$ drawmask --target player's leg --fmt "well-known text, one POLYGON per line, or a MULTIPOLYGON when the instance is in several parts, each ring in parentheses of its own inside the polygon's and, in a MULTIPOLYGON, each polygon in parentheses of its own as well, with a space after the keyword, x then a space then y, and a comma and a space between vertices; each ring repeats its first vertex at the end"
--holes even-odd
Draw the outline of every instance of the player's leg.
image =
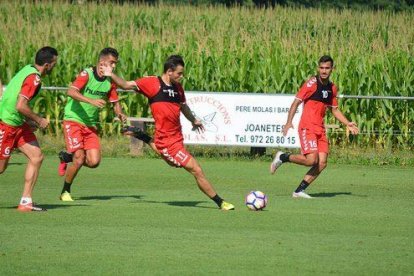
POLYGON ((43 208, 37 207, 33 205, 32 196, 33 190, 37 180, 40 169, 43 159, 43 155, 40 148, 39 143, 35 140, 23 144, 18 147, 21 152, 27 157, 28 161, 25 173, 24 187, 21 200, 17 210, 22 211, 46 211, 43 208))
POLYGON ((201 167, 195 158, 191 157, 189 161, 184 166, 185 169, 193 175, 200 190, 216 203, 218 207, 224 210, 234 210, 234 205, 224 201, 216 192, 212 185, 207 179, 201 167))
POLYGON ((85 151, 83 149, 79 149, 73 153, 73 160, 67 168, 64 181, 63 187, 61 193, 60 199, 63 201, 73 201, 73 200, 70 193, 71 193, 71 187, 74 180, 83 165, 84 165, 86 157, 85 151))
POLYGON ((9 160, 9 158, 5 159, 0 159, 0 174, 2 174, 7 168, 9 160))
POLYGON ((73 154, 65 151, 60 151, 58 155, 58 157, 60 161, 58 168, 58 174, 59 176, 63 176, 65 175, 68 163, 71 163, 73 160, 73 154))
POLYGON ((305 193, 305 191, 308 187, 320 174, 326 167, 327 165, 327 160, 328 154, 323 152, 319 153, 319 162, 313 166, 311 168, 306 174, 303 179, 299 185, 293 193, 292 196, 295 197, 311 198, 310 196, 305 193))
POLYGON ((92 148, 94 149, 90 149, 86 150, 86 156, 85 163, 84 165, 90 168, 95 168, 99 166, 101 159, 101 154, 100 149, 92 148))
POLYGON ((283 163, 290 162, 301 165, 306 166, 313 166, 318 163, 318 142, 317 135, 313 133, 309 133, 306 129, 302 129, 300 135, 299 134, 300 139, 301 149, 302 154, 291 154, 280 151, 277 152, 270 166, 270 173, 274 174, 278 167, 280 167, 283 163))
POLYGON ((83 132, 84 138, 83 143, 84 141, 84 147, 86 154, 85 164, 84 165, 90 168, 95 168, 99 166, 101 160, 100 141, 98 134, 96 129, 91 127, 86 127, 83 132))
POLYGON ((152 149, 156 153, 161 155, 159 151, 155 145, 153 138, 146 133, 142 131, 139 127, 130 126, 126 126, 121 129, 121 133, 122 133, 125 135, 132 136, 148 144, 152 149))
POLYGON ((318 152, 318 162, 312 166, 303 179, 291 196, 295 198, 299 197, 304 198, 312 198, 307 194, 305 192, 306 188, 312 183, 327 166, 327 161, 329 149, 329 143, 325 133, 316 135, 316 139, 318 152))

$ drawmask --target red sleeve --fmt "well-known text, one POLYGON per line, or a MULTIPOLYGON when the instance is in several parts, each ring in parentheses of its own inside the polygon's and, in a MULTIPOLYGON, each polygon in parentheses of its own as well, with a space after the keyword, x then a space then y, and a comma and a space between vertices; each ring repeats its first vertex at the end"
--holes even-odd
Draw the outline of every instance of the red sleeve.
POLYGON ((303 84, 299 91, 296 95, 296 98, 302 101, 306 100, 307 99, 316 91, 317 87, 317 79, 314 77, 313 77, 303 84))
POLYGON ((150 98, 156 95, 158 92, 160 88, 160 83, 157 77, 145 77, 143 78, 142 78, 135 80, 135 82, 140 92, 146 96, 146 97, 150 98))
POLYGON ((119 99, 117 91, 117 87, 115 83, 113 81, 111 84, 111 88, 108 94, 108 98, 111 103, 119 101, 119 99))
POLYGON ((332 88, 332 107, 338 107, 338 102, 337 97, 338 93, 338 89, 333 83, 332 88))
POLYGON ((30 101, 38 92, 40 90, 41 84, 41 80, 38 74, 29 74, 31 75, 27 76, 23 83, 21 88, 20 95, 24 97, 28 100, 30 101))
POLYGON ((71 85, 71 87, 72 87, 80 91, 81 90, 85 87, 88 82, 89 78, 89 76, 87 72, 85 71, 81 71, 71 85))
POLYGON ((183 87, 179 84, 178 85, 178 89, 180 98, 180 102, 182 103, 186 103, 186 99, 185 94, 183 87))

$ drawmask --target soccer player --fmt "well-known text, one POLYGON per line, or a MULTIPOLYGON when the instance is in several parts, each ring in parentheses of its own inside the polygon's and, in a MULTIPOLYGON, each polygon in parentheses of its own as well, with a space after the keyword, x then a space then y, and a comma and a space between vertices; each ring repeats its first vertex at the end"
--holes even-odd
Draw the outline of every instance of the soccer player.
POLYGON ((113 104, 113 108, 116 115, 122 122, 126 122, 126 116, 122 113, 122 109, 119 101, 115 83, 111 82, 110 78, 106 77, 98 70, 100 65, 104 63, 114 69, 118 61, 119 54, 116 49, 110 48, 104 48, 99 55, 98 63, 96 67, 86 68, 80 73, 68 89, 68 94, 69 98, 65 107, 63 127, 67 152, 60 152, 61 163, 60 168, 60 174, 65 175, 64 184, 61 193, 60 199, 63 201, 73 201, 71 194, 71 186, 77 174, 83 165, 91 168, 95 168, 99 165, 101 158, 99 137, 97 131, 97 126, 99 119, 99 112, 106 104, 107 100, 113 104), (66 163, 71 163, 66 170, 66 163))
POLYGON ((282 130, 284 136, 286 136, 289 129, 293 128, 292 121, 298 107, 303 102, 303 111, 298 128, 302 154, 292 154, 281 152, 277 152, 270 166, 270 171, 273 175, 277 168, 286 162, 291 162, 297 164, 311 167, 304 177, 300 184, 291 196, 294 198, 312 198, 305 191, 308 186, 312 183, 327 166, 327 159, 329 150, 324 123, 324 119, 327 108, 330 109, 335 118, 345 125, 350 132, 354 135, 358 134, 359 130, 356 124, 348 120, 338 108, 337 97, 337 88, 329 79, 334 67, 334 60, 329 56, 323 56, 319 59, 318 74, 304 83, 297 94, 289 110, 287 121, 282 130))
POLYGON ((51 47, 43 47, 36 53, 34 65, 27 65, 20 70, 10 81, 0 100, 0 175, 6 170, 12 150, 17 147, 27 158, 28 162, 25 174, 24 187, 22 197, 17 208, 18 211, 26 212, 35 211, 46 211, 46 209, 34 205, 32 198, 33 191, 39 172, 42 163, 43 157, 40 147, 32 128, 29 124, 35 123, 39 128, 46 128, 50 122, 38 114, 34 113, 31 108, 34 99, 40 91, 41 85, 41 77, 50 73, 56 64, 58 54, 57 50, 51 47))
POLYGON ((182 129, 180 121, 180 111, 192 123, 193 129, 202 132, 204 128, 201 122, 195 118, 186 102, 184 90, 180 83, 184 73, 184 62, 181 56, 176 55, 172 55, 165 61, 163 74, 159 77, 153 76, 141 78, 134 81, 126 81, 115 75, 109 66, 102 66, 103 74, 109 77, 120 87, 128 90, 133 89, 141 93, 149 99, 150 106, 155 122, 155 134, 154 141, 156 148, 166 162, 172 166, 183 167, 194 176, 200 190, 210 198, 223 210, 234 210, 234 205, 224 201, 216 192, 211 184, 206 178, 202 169, 196 160, 184 147, 182 129))

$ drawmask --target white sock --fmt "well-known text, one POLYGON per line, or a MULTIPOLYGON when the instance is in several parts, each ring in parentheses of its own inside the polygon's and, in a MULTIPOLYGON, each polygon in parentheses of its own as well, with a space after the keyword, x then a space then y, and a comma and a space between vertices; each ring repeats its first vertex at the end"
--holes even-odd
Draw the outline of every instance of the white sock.
POLYGON ((22 197, 20 203, 20 204, 24 205, 32 203, 32 198, 30 197, 22 197))

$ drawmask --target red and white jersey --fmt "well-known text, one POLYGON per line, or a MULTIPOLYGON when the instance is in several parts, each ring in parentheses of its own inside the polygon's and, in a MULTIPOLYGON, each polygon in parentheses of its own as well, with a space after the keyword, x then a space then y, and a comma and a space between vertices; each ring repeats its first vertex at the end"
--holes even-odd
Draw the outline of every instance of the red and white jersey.
POLYGON ((303 102, 303 110, 301 119, 299 125, 299 130, 304 128, 309 130, 312 132, 319 133, 325 131, 324 123, 324 119, 326 112, 327 107, 338 107, 337 98, 337 88, 331 81, 324 85, 319 79, 319 77, 312 77, 306 82, 302 85, 299 91, 295 97, 303 102))
POLYGON ((149 100, 150 105, 153 117, 155 121, 155 142, 157 146, 164 147, 183 140, 180 120, 181 104, 186 102, 184 90, 180 84, 176 84, 168 85, 164 83, 160 77, 152 76, 138 79, 135 82, 138 88, 139 92, 146 96, 149 100))
MULTIPOLYGON (((84 70, 83 69, 78 75, 74 81, 72 82, 71 87, 75 88, 76 90, 81 91, 84 89, 87 84, 89 80, 89 74, 84 70)), ((113 103, 119 101, 119 99, 117 91, 117 86, 112 80, 110 90, 108 93, 108 98, 109 102, 113 103)), ((93 69, 93 73, 96 79, 100 81, 104 81, 106 77, 99 77, 96 71, 96 70, 95 66, 93 69)))
POLYGON ((39 92, 41 88, 41 80, 38 74, 31 74, 26 77, 26 78, 23 83, 21 88, 20 95, 27 99, 29 101, 35 97, 39 92))

